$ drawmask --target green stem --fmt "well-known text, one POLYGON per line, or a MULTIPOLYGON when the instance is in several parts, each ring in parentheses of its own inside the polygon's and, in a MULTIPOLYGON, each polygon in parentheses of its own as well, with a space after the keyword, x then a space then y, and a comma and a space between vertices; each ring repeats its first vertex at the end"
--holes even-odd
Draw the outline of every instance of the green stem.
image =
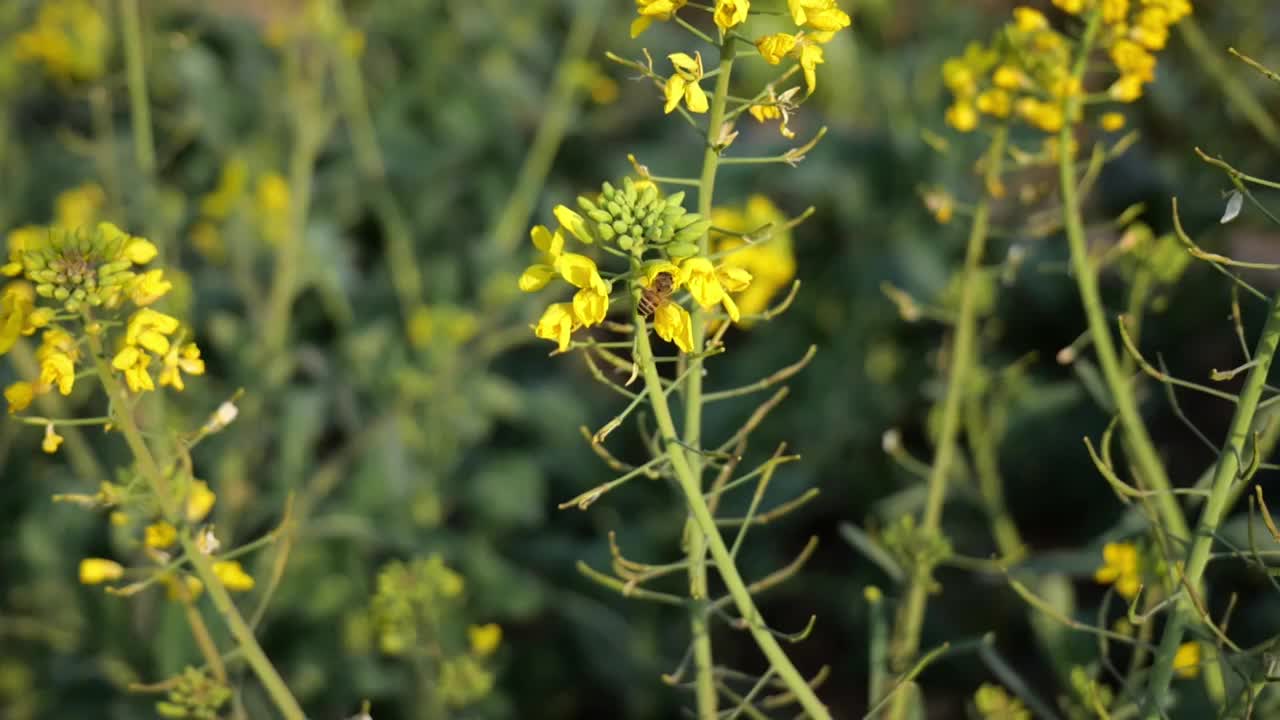
POLYGON ((652 351, 645 319, 636 314, 636 351, 653 409, 655 419, 667 454, 700 535, 704 538, 716 568, 748 630, 773 669, 812 720, 831 720, 830 714, 765 625, 706 504, 698 475, 690 465, 687 452, 680 441, 652 351))
POLYGON ((277 381, 284 365, 278 365, 288 342, 291 311, 304 261, 305 237, 312 191, 312 183, 315 163, 329 126, 329 121, 320 107, 311 73, 304 66, 308 59, 302 49, 295 49, 297 66, 289 79, 294 107, 294 145, 291 153, 289 170, 290 206, 290 226, 276 249, 274 281, 268 295, 264 330, 266 359, 272 371, 268 380, 277 381))
MULTIPOLYGON (((1099 291, 1097 271, 1090 261, 1071 155, 1067 150, 1073 139, 1072 119, 1080 109, 1079 98, 1067 98, 1064 110, 1066 120, 1059 136, 1059 170, 1064 224, 1070 250, 1071 265, 1088 323, 1088 327, 1102 373, 1116 409, 1129 453, 1146 488, 1154 492, 1155 506, 1166 531, 1178 539, 1188 538, 1189 532, 1186 520, 1172 492, 1169 479, 1140 414, 1129 378, 1121 366, 1099 291)), ((1100 25, 1100 14, 1095 10, 1090 16, 1072 75, 1077 80, 1083 77, 1086 64, 1100 25)))
MULTIPOLYGON (((942 512, 953 464, 957 456, 962 407, 974 359, 977 324, 977 288, 987 236, 989 202, 984 198, 976 207, 967 244, 959 310, 943 407, 936 454, 928 478, 925 508, 921 522, 921 533, 937 533, 940 529, 942 512)), ((919 563, 913 570, 906 598, 899 613, 890 654, 892 667, 899 670, 907 668, 918 653, 929 588, 932 583, 932 569, 927 563, 919 563)), ((906 718, 912 697, 911 693, 901 692, 894 696, 888 717, 894 720, 906 718)))
POLYGON ((1185 17, 1178 23, 1180 34, 1204 71, 1227 98, 1255 128, 1265 141, 1274 147, 1280 148, 1280 128, 1267 109, 1251 91, 1246 83, 1228 67, 1219 51, 1211 46, 1203 31, 1193 17, 1185 17))
MULTIPOLYGON (((706 540, 700 532, 688 532, 686 549, 689 565, 690 596, 695 600, 690 619, 693 642, 695 671, 695 692, 699 719, 714 720, 718 713, 718 696, 714 681, 712 647, 708 625, 708 618, 701 603, 706 600, 708 593, 706 558, 706 540)), ((715 142, 724 119, 735 49, 734 42, 723 43, 716 85, 709 109, 709 120, 702 169, 698 186, 698 213, 710 218, 713 205, 715 181, 720 158, 715 142)), ((690 448, 700 448, 703 395, 703 358, 694 357, 688 360, 690 366, 685 387, 685 407, 684 444, 690 448)), ((693 347, 702 349, 705 341, 706 323, 705 313, 695 305, 691 317, 693 347)), ((698 493, 701 498, 703 465, 701 456, 691 452, 685 455, 698 493)), ((708 239, 705 234, 699 241, 701 254, 705 256, 709 252, 708 239)), ((692 514, 687 522, 691 531, 697 523, 692 514)))
MULTIPOLYGON (((182 533, 181 538, 183 549, 244 656, 271 698, 286 720, 305 720, 305 714, 266 655, 213 570, 211 560, 202 553, 188 533, 182 533)), ((105 391, 116 409, 115 417, 142 475, 151 486, 162 507, 165 517, 178 518, 177 500, 172 493, 168 480, 146 443, 133 415, 128 411, 131 397, 109 368, 100 336, 91 334, 89 338, 90 351, 105 391)))
MULTIPOLYGON (((1265 382, 1280 341, 1280 293, 1273 299, 1271 309, 1254 354, 1254 362, 1240 394, 1229 432, 1216 464, 1210 494, 1200 518, 1191 550, 1186 561, 1184 575, 1187 586, 1198 590, 1210 557, 1214 535, 1223 517, 1241 468, 1240 460, 1247 457, 1246 450, 1258 405, 1265 388, 1265 382)), ((1157 651, 1148 688, 1148 705, 1145 711, 1148 718, 1160 717, 1159 703, 1166 696, 1173 672, 1173 660, 1188 625, 1198 612, 1192 600, 1186 593, 1182 593, 1172 611, 1157 651)))
POLYGON ((543 105, 546 109, 519 172, 512 192, 490 234, 491 245, 502 258, 509 257, 519 246, 534 205, 548 175, 577 105, 576 98, 579 88, 575 67, 587 54, 605 4, 600 2, 579 3, 566 39, 553 84, 543 105))
MULTIPOLYGON (((156 164, 156 156, 150 114, 141 21, 139 11, 138 0, 120 0, 120 9, 125 55, 135 162, 141 178, 142 190, 142 205, 140 213, 144 228, 154 227, 152 194, 156 164)), ((166 249, 163 240, 148 232, 148 237, 160 249, 162 258, 166 249)))

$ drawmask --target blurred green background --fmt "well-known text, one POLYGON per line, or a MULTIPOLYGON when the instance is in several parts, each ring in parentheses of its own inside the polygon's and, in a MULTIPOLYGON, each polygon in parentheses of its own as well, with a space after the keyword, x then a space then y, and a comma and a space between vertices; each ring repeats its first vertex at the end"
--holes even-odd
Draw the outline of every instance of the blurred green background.
MULTIPOLYGON (((104 190, 100 216, 157 239, 183 274, 179 303, 202 344, 210 371, 169 402, 169 413, 192 425, 242 388, 240 421, 199 448, 195 470, 220 496, 214 515, 221 536, 241 543, 274 528, 291 491, 302 525, 258 634, 312 718, 348 718, 367 697, 378 720, 421 717, 413 668, 378 651, 369 608, 382 564, 438 553, 465 578, 465 597, 448 622, 502 626, 493 690, 457 718, 677 718, 688 696, 661 683, 683 656, 688 631, 683 612, 624 600, 578 575, 578 560, 607 568, 611 530, 629 557, 658 563, 677 557, 684 512, 667 486, 631 483, 584 512, 555 506, 611 476, 580 436, 620 410, 618 398, 593 382, 578 358, 552 358, 527 329, 546 300, 519 295, 514 279, 532 255, 525 232, 579 192, 631 173, 627 152, 661 175, 696 175, 697 141, 679 120, 662 115, 658 91, 603 57, 690 49, 692 39, 667 23, 629 39, 634 4, 623 0, 350 0, 326 38, 348 53, 318 77, 314 57, 290 51, 292 32, 311 32, 303 2, 157 0, 141 4, 157 161, 154 183, 136 164, 116 2, 88 2, 103 18, 102 67, 81 77, 62 76, 15 50, 46 3, 14 0, 0 8, 0 228, 56 219, 59 194, 92 182, 104 190), (263 296, 272 274, 272 197, 297 203, 310 184, 301 280, 287 339, 274 349, 259 341, 263 296), (561 112, 567 125, 546 173, 523 196, 515 188, 540 123, 561 112), (298 133, 317 132, 315 163, 297 166, 298 133), (571 31, 584 43, 585 61, 561 67, 571 31), (359 70, 360 113, 342 68, 359 70), (571 102, 555 104, 558 74, 571 102)), ((945 326, 902 320, 880 288, 887 281, 923 300, 941 299, 963 252, 964 217, 941 226, 920 202, 921 189, 941 187, 972 200, 978 139, 952 136, 942 123, 941 61, 996 29, 1014 3, 991 0, 863 0, 849 8, 855 24, 828 46, 817 93, 791 124, 803 140, 825 124, 829 135, 799 166, 724 170, 716 205, 730 208, 761 192, 790 216, 813 204, 817 214, 792 233, 801 291, 791 311, 770 323, 727 334, 728 353, 710 363, 716 384, 760 378, 817 345, 818 355, 753 440, 748 463, 785 442, 805 459, 778 472, 769 496, 777 502, 818 486, 821 500, 751 536, 741 561, 750 578, 785 564, 815 535, 821 546, 798 578, 760 599, 772 626, 794 632, 816 613, 816 631, 792 653, 806 673, 831 665, 821 696, 842 719, 866 712, 867 584, 896 593, 886 577, 840 537, 842 522, 875 530, 919 503, 918 480, 882 451, 882 433, 899 428, 906 450, 924 459, 945 326), (948 138, 945 154, 921 140, 928 131, 948 138)), ((84 438, 93 465, 39 453, 39 430, 8 421, 0 425, 0 718, 150 718, 156 697, 124 690, 173 675, 197 658, 180 609, 155 591, 127 601, 76 583, 76 563, 83 556, 127 557, 129 541, 101 515, 49 500, 54 493, 91 492, 126 458, 118 437, 91 431, 84 438)), ((1001 211, 994 263, 1016 244, 1027 258, 1001 292, 984 338, 985 365, 999 369, 1034 352, 1023 377, 1008 387, 1009 428, 999 455, 1012 514, 1033 552, 1070 574, 1080 617, 1092 618, 1103 591, 1092 583, 1099 539, 1121 512, 1078 440, 1101 433, 1107 419, 1055 354, 1085 329, 1059 236, 1031 237, 1014 205, 1001 211)), ((1252 213, 1217 231, 1225 181, 1191 154, 1198 145, 1259 176, 1275 169, 1276 148, 1226 100, 1221 83, 1176 32, 1147 99, 1124 110, 1141 140, 1104 173, 1089 212, 1099 223, 1138 202, 1157 233, 1170 229, 1169 197, 1180 197, 1187 228, 1209 248, 1248 248, 1252 259, 1275 260, 1275 236, 1252 213)), ((1054 669, 1031 642, 1023 603, 996 576, 946 568, 929 610, 924 646, 995 632, 1000 653, 1033 685, 1055 694, 1054 669)), ((1145 331, 1144 347, 1187 376, 1238 365, 1226 284, 1203 268, 1192 269, 1145 331)), ((1273 67, 1280 66, 1280 16, 1263 0, 1197 4, 1195 18, 1218 57, 1229 44, 1273 67)), ((962 718, 973 690, 992 676, 970 656, 955 655, 924 674, 930 718, 962 718)), ((1190 482, 1213 458, 1154 391, 1144 405, 1178 482, 1190 482)), ((1227 565, 1221 582, 1242 591, 1233 627, 1258 640, 1280 630, 1280 612, 1258 592, 1261 581, 1227 565)), ((958 489, 945 523, 959 553, 983 558, 994 552, 984 514, 958 489)), ((721 626, 714 631, 717 661, 752 672, 763 667, 749 636, 721 626)), ((714 405, 705 435, 726 437, 763 397, 714 405)), ((744 119, 735 148, 765 154, 785 148, 774 128, 744 119)), ((1188 396, 1182 408, 1216 442, 1230 407, 1188 396)), ((1235 62, 1225 68, 1273 110, 1280 92, 1235 62)), ((631 427, 610 437, 611 452, 634 460, 643 450, 631 427)), ((272 716, 250 675, 245 678, 248 717, 272 716)), ((62 410, 93 414, 102 400, 83 391, 62 410)), ((278 555, 268 548, 246 565, 262 578, 278 555)), ((1086 663, 1096 648, 1078 637, 1064 650, 1086 663)), ((767 77, 751 62, 739 78, 749 88, 767 77)), ((23 374, 16 361, 0 365, 0 384, 23 374)))

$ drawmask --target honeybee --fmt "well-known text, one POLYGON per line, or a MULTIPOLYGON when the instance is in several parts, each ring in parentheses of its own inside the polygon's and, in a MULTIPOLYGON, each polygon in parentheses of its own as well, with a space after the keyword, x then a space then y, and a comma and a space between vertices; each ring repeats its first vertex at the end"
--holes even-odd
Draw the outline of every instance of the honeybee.
POLYGON ((648 317, 668 301, 674 290, 674 278, 669 272, 660 272, 655 275, 649 287, 644 288, 637 306, 638 311, 642 317, 648 317))

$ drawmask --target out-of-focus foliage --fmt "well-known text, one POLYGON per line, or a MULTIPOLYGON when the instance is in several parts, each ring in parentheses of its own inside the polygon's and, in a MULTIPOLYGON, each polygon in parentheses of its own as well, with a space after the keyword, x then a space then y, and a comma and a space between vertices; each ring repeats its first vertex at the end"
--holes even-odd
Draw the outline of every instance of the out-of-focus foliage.
MULTIPOLYGON (((517 292, 516 277, 530 259, 522 231, 497 234, 546 103, 570 25, 591 0, 351 0, 339 19, 307 16, 300 1, 142 2, 156 173, 149 178, 136 163, 117 2, 82 0, 0 2, 0 226, 6 231, 62 218, 69 189, 100 187, 97 217, 146 231, 177 270, 174 294, 201 343, 208 372, 164 410, 191 427, 242 389, 240 418, 197 448, 194 472, 218 493, 212 518, 221 537, 243 543, 273 529, 287 505, 295 531, 243 561, 258 583, 243 605, 252 614, 279 562, 288 561, 257 629, 264 647, 313 718, 348 718, 367 697, 378 720, 424 716, 423 668, 389 650, 387 588, 437 557, 465 583, 440 631, 452 654, 430 676, 472 691, 459 718, 677 718, 680 697, 661 682, 683 653, 683 618, 606 594, 573 571, 579 558, 607 566, 609 529, 638 557, 670 555, 681 527, 664 488, 632 484, 584 515, 555 506, 598 482, 603 468, 578 433, 608 417, 614 399, 583 380, 584 368, 543 362, 547 347, 527 331, 539 310, 517 292), (271 325, 271 288, 283 269, 298 278, 284 334, 271 325), (357 98, 340 70, 322 76, 312 42, 359 69, 357 98), (297 265, 276 265, 281 242, 302 227, 297 265), (314 132, 313 163, 298 147, 314 132)), ((881 450, 883 431, 897 427, 904 448, 926 448, 941 327, 902 321, 880 290, 885 279, 919 297, 944 297, 964 241, 957 224, 940 224, 919 199, 919 189, 970 183, 973 139, 945 133, 942 61, 1001 22, 1012 3, 866 0, 855 6, 853 31, 829 43, 817 96, 790 128, 803 138, 828 124, 823 150, 797 166, 723 176, 724 197, 766 193, 790 216, 813 204, 818 213, 790 234, 801 291, 792 310, 763 331, 731 329, 735 363, 716 368, 726 382, 755 380, 816 344, 820 352, 749 451, 758 460, 785 438, 805 458, 773 479, 779 494, 815 485, 824 499, 772 529, 774 546, 748 546, 740 560, 748 576, 779 566, 815 533, 823 545, 799 581, 759 600, 773 627, 800 628, 816 612, 819 630, 795 653, 806 665, 832 665, 824 697, 838 718, 864 713, 868 611, 862 589, 886 577, 843 542, 835 528, 848 519, 882 530, 922 498, 917 484, 881 450)), ((92 493, 126 457, 116 437, 76 432, 57 456, 42 454, 36 428, 0 422, 0 717, 141 718, 180 692, 132 693, 128 687, 181 675, 187 696, 209 690, 186 668, 198 656, 180 608, 155 589, 130 602, 76 582, 79 558, 128 554, 127 534, 104 517, 50 499, 57 493, 92 493)), ((1093 580, 1105 529, 1119 509, 1075 439, 1099 432, 1107 420, 1055 355, 1084 330, 1059 236, 1006 238, 1026 255, 994 311, 987 366, 1000 369, 1034 352, 1026 367, 1001 378, 1001 464, 1011 513, 1034 550, 1052 551, 1064 608, 1094 609, 1103 590, 1093 580)), ((1179 195, 1187 225, 1206 229, 1222 214, 1221 183, 1187 152, 1195 143, 1238 157, 1276 156, 1175 32, 1144 101, 1128 111, 1140 142, 1105 172, 1092 199, 1100 218, 1142 201, 1157 236, 1169 228, 1168 196, 1179 195)), ((585 188, 629 172, 628 151, 662 172, 694 172, 684 127, 660 119, 662 95, 603 58, 628 44, 633 2, 605 3, 587 61, 569 67, 577 90, 565 137, 532 209, 541 217, 585 188)), ((924 643, 996 632, 1001 651, 1030 682, 1049 685, 1055 669, 1032 646, 1022 601, 986 576, 940 570, 945 593, 931 602, 924 643)), ((1236 340, 1221 315, 1228 296, 1218 279, 1199 267, 1167 294, 1164 313, 1150 320, 1143 340, 1176 371, 1230 366, 1236 340)), ((1229 44, 1277 68, 1279 21, 1262 0, 1197 4, 1196 20, 1217 49, 1229 44)), ((929 669, 931 717, 957 718, 1008 703, 981 666, 959 657, 929 669)), ((1177 483, 1189 482, 1212 457, 1158 400, 1147 407, 1177 483)), ((963 486, 946 526, 958 554, 982 557, 994 552, 980 511, 966 511, 963 486)), ((1280 624, 1275 607, 1241 594, 1232 624, 1265 638, 1280 624)), ((1276 240, 1245 214, 1217 242, 1266 250, 1276 240)), ((736 144, 764 148, 778 142, 776 127, 744 118, 736 144)), ((708 434, 737 424, 751 400, 732 400, 707 415, 708 434)), ((747 637, 722 630, 716 646, 726 665, 753 656, 747 637)), ((1191 398, 1182 409, 1220 435, 1228 410, 1191 398)), ((680 47, 669 27, 655 24, 641 38, 656 58, 680 47)), ((254 718, 271 716, 264 695, 251 688, 227 703, 254 718)), ((1091 653, 1090 638, 1057 634, 1063 665, 1091 653)), ((18 351, 0 370, 0 385, 24 376, 18 351)), ((747 203, 720 216, 751 225, 759 208, 747 203)), ((45 414, 85 407, 91 398, 75 393, 45 414)), ((1237 72, 1262 98, 1278 97, 1259 77, 1237 72)), ((619 438, 619 456, 641 441, 619 438)))

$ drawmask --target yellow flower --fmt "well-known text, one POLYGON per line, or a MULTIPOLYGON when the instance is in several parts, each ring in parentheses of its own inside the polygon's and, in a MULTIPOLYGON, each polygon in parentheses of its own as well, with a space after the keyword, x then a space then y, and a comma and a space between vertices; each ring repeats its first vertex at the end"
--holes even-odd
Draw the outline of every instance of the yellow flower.
POLYGON ((502 634, 501 627, 493 622, 483 625, 473 625, 468 627, 468 637, 472 653, 482 658, 492 655, 497 649, 501 641, 502 634))
POLYGON ((213 563, 213 572, 221 583, 230 591, 239 592, 251 590, 255 584, 254 578, 246 572, 238 561, 219 561, 213 563))
POLYGON ((530 232, 532 243, 542 254, 539 262, 531 265, 524 270, 519 279, 518 284, 520 289, 525 292, 535 292, 545 287, 555 275, 554 262, 563 252, 564 240, 563 235, 558 229, 553 235, 546 226, 539 225, 532 228, 530 232))
POLYGON ((100 558, 85 558, 80 561, 79 568, 79 582, 88 585, 99 584, 120 579, 124 573, 124 568, 118 563, 111 560, 100 558))
POLYGON ((571 333, 579 326, 571 303, 556 303, 549 306, 533 328, 536 337, 557 342, 559 352, 564 352, 569 349, 571 333))
POLYGON ((27 318, 34 308, 35 292, 27 282, 14 282, 8 284, 0 297, 0 355, 8 352, 22 334, 27 322, 27 318))
POLYGON ((976 692, 974 696, 974 703, 979 714, 983 720, 1032 720, 1031 714, 1017 698, 1010 696, 1002 687, 984 683, 976 692))
POLYGON ((1139 554, 1136 546, 1131 543, 1107 543, 1103 549, 1103 565, 1095 571, 1094 580, 1101 584, 1114 584, 1117 592, 1126 599, 1131 599, 1137 594, 1142 583, 1139 554))
POLYGON ((129 291, 130 297, 136 306, 142 307, 152 304, 168 293, 173 287, 172 283, 164 277, 162 269, 153 269, 136 276, 130 285, 129 291))
POLYGON ((959 132, 971 132, 978 126, 979 116, 973 105, 968 102, 957 102, 947 109, 945 115, 945 122, 959 132))
POLYGON ((206 517, 216 503, 216 494, 210 490, 206 482, 197 480, 193 482, 187 495, 185 511, 185 516, 188 523, 198 523, 206 517))
POLYGON ((802 68, 808 93, 812 94, 816 88, 816 65, 824 63, 824 54, 822 46, 812 43, 805 43, 800 50, 799 61, 802 68))
POLYGON ((1027 79, 1024 73, 1015 67, 1008 65, 1001 65, 992 73, 992 82, 998 87, 1007 90, 1016 90, 1021 88, 1027 83, 1027 79))
POLYGON ((716 0, 714 15, 714 22, 722 30, 726 31, 746 20, 749 9, 749 0, 716 0))
MULTIPOLYGON (((139 237, 131 237, 124 250, 125 256, 134 264, 141 265, 151 262, 158 254, 158 248, 147 239, 139 237)), ((101 223, 100 226, 111 229, 107 233, 125 235, 125 233, 117 227, 109 223, 101 223)))
POLYGON ((849 16, 838 8, 835 0, 788 0, 788 8, 794 22, 798 26, 808 26, 821 32, 830 33, 848 26, 850 22, 849 16))
POLYGON ((779 131, 782 136, 791 139, 795 137, 795 132, 789 128, 789 114, 788 109, 791 97, 798 88, 793 88, 787 91, 780 97, 776 95, 771 85, 768 89, 768 102, 761 104, 752 104, 748 109, 749 114, 761 123, 776 119, 780 120, 779 131))
POLYGON ((150 355, 141 351, 135 346, 125 346, 113 359, 112 366, 124 373, 127 385, 131 391, 135 393, 154 390, 155 386, 148 369, 152 359, 150 355))
POLYGON ((1143 93, 1143 82, 1140 76, 1132 75, 1123 75, 1108 88, 1108 94, 1111 98, 1120 102, 1128 103, 1133 102, 1140 98, 1143 93))
POLYGON ((1200 644, 1194 641, 1181 644, 1176 651, 1173 662, 1173 670, 1181 678, 1188 679, 1196 677, 1200 669, 1202 654, 1200 644))
POLYGON ((75 81, 90 80, 100 77, 105 71, 110 39, 108 23, 89 0, 47 0, 41 3, 35 25, 14 37, 14 48, 17 59, 42 63, 49 74, 57 78, 75 81))
POLYGON ((1115 24, 1125 22, 1128 16, 1129 8, 1129 0, 1101 0, 1101 10, 1103 21, 1109 24, 1115 24))
POLYGON ((609 298, 608 293, 601 293, 591 288, 583 288, 574 295, 572 302, 575 315, 581 324, 588 327, 598 324, 604 320, 608 312, 609 298))
MULTIPOLYGON (((585 244, 593 244, 593 239, 584 217, 561 203, 553 209, 553 213, 560 223, 562 228, 569 231, 572 235, 585 244)), ((538 240, 535 239, 535 246, 538 240)))
POLYGON ((669 21, 675 13, 686 5, 687 0, 636 0, 638 16, 632 23, 630 29, 631 38, 635 38, 645 31, 654 20, 669 21))
POLYGON ((999 118, 1007 118, 1012 109, 1013 97, 1006 91, 998 88, 987 90, 978 95, 975 102, 976 107, 979 112, 999 118))
POLYGON ((9 251, 8 263, 0 266, 0 274, 10 277, 15 277, 23 273, 22 259, 25 252, 37 250, 43 244, 49 233, 47 228, 39 226, 30 225, 14 229, 8 233, 7 240, 9 251))
MULTIPOLYGON (((751 284, 735 296, 735 300, 743 317, 756 315, 766 310, 771 299, 794 279, 796 269, 790 232, 780 229, 787 219, 765 195, 752 195, 742 210, 718 208, 712 212, 712 220, 715 227, 734 232, 753 232, 769 224, 775 229, 772 236, 765 241, 747 246, 740 236, 724 236, 715 241, 716 252, 726 252, 722 271, 730 267, 743 269, 751 275, 751 284)), ((738 292, 726 284, 729 292, 738 292)), ((750 321, 740 321, 744 326, 750 321)))
POLYGON ((778 33, 760 37, 756 42, 756 46, 762 58, 770 64, 777 65, 795 48, 798 38, 794 35, 783 33, 778 33))
POLYGON ((130 346, 139 346, 157 354, 167 353, 171 345, 168 337, 177 331, 180 325, 177 319, 169 315, 147 308, 142 308, 132 316, 127 326, 125 342, 130 346))
POLYGON ((162 521, 147 526, 144 530, 144 542, 146 546, 155 549, 163 549, 172 545, 177 541, 177 529, 172 524, 162 521))
POLYGON ((206 368, 199 349, 194 343, 186 343, 180 347, 176 344, 172 345, 169 351, 164 354, 163 365, 159 377, 159 382, 162 387, 171 386, 178 391, 185 390, 185 384, 181 373, 198 376, 204 374, 206 368))
POLYGON ((74 229, 92 225, 97 219, 106 199, 105 194, 101 187, 92 182, 84 185, 61 192, 55 200, 55 224, 66 229, 74 229))
POLYGON ((1085 8, 1086 4, 1086 0, 1052 0, 1052 4, 1064 11, 1071 14, 1080 14, 1085 8))
POLYGON ((600 275, 596 263, 589 257, 575 253, 563 253, 555 259, 554 267, 557 273, 570 284, 578 288, 590 289, 599 294, 608 295, 610 290, 600 275))
POLYGON ((1107 112, 1102 115, 1099 120, 1100 125, 1105 131, 1114 132, 1121 130, 1125 126, 1126 120, 1125 116, 1121 113, 1117 112, 1107 112))
POLYGON ((1110 55, 1114 64, 1122 75, 1134 75, 1146 82, 1153 80, 1156 63, 1156 57, 1140 44, 1131 40, 1120 39, 1110 48, 1110 55))
POLYGON ((668 78, 664 88, 665 99, 664 112, 671 113, 683 99, 690 112, 701 113, 707 112, 709 105, 707 97, 699 83, 704 73, 700 52, 696 52, 692 57, 685 53, 673 53, 668 56, 676 72, 668 78))
POLYGON ((40 377, 40 384, 47 387, 57 387, 60 393, 65 396, 70 395, 75 383, 75 367, 72 357, 64 352, 48 352, 40 361, 41 372, 40 377))
POLYGON ((18 381, 5 388, 4 392, 4 396, 8 404, 8 412, 12 414, 23 411, 29 407, 35 396, 35 390, 32 383, 24 381, 18 381))
POLYGON ((1024 6, 1014 7, 1012 12, 1015 26, 1020 32, 1033 32, 1048 29, 1049 25, 1047 18, 1039 11, 1033 8, 1024 6))
POLYGON ((42 443, 42 451, 48 454, 53 454, 57 452, 64 440, 63 436, 57 433, 52 423, 46 425, 44 437, 42 443))
POLYGON ((689 314, 680 304, 673 302, 663 304, 655 310, 653 320, 654 329, 661 338, 675 344, 684 352, 693 352, 692 322, 689 314))

